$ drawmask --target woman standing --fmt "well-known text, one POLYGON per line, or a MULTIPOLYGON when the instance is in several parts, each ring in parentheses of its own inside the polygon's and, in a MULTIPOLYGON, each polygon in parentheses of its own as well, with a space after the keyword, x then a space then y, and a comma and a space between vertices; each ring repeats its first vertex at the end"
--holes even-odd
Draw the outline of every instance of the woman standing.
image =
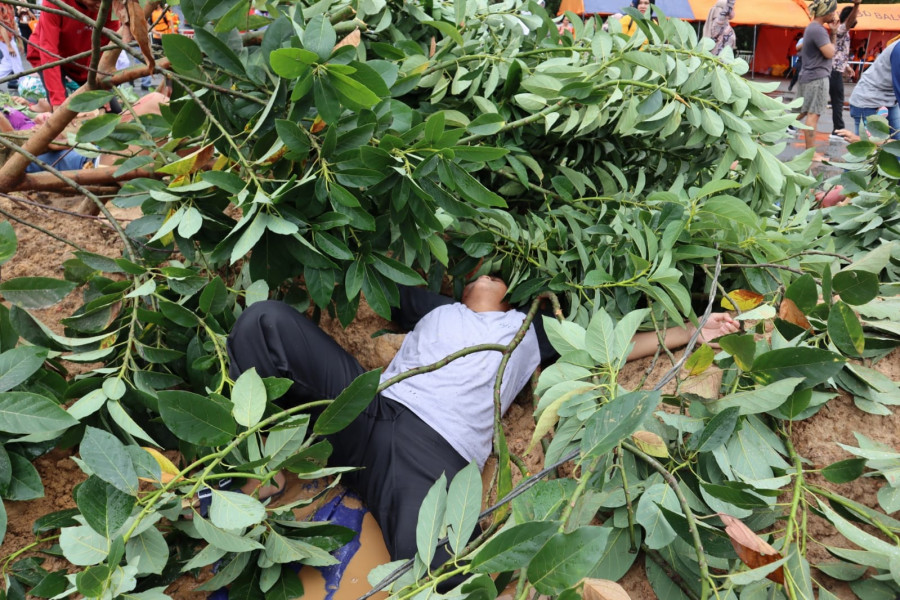
POLYGON ((729 21, 734 18, 734 7, 736 0, 718 0, 714 6, 710 9, 703 31, 703 36, 715 40, 715 45, 711 51, 712 54, 718 56, 725 47, 730 46, 733 51, 736 47, 735 33, 729 21))

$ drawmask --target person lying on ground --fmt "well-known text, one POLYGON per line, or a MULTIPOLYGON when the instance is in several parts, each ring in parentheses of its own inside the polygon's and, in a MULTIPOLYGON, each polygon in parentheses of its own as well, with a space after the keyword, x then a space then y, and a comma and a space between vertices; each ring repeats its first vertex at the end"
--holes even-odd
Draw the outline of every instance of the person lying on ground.
MULTIPOLYGON (((491 452, 494 420, 494 383, 503 354, 495 351, 484 351, 462 357, 434 371, 409 377, 377 394, 365 410, 344 430, 327 437, 334 449, 329 464, 360 468, 343 475, 342 482, 359 493, 380 526, 392 560, 412 558, 416 552, 416 523, 422 500, 442 473, 449 481, 472 461, 482 469, 491 452)), ((287 407, 336 396, 365 371, 358 361, 304 315, 283 302, 267 301, 252 304, 240 315, 227 341, 232 380, 253 367, 261 377, 284 377, 295 382, 279 403, 287 407)), ((524 322, 525 313, 511 308, 506 300, 507 286, 500 278, 483 275, 466 286, 460 302, 417 288, 400 287, 400 307, 393 311, 393 319, 403 330, 410 330, 393 360, 381 375, 382 382, 416 367, 432 364, 459 350, 479 344, 509 344, 524 322)), ((521 342, 509 356, 500 390, 502 413, 506 411, 541 362, 551 361, 556 355, 537 319, 527 330, 521 342)), ((738 331, 738 323, 725 313, 715 313, 700 332, 700 340, 707 341, 738 331)), ((635 334, 629 359, 652 355, 659 348, 655 331, 635 334)), ((673 348, 685 345, 696 329, 688 325, 666 330, 665 346, 673 348)), ((449 557, 447 550, 440 548, 431 566, 443 564, 449 557)))
MULTIPOLYGON (((120 156, 102 153, 97 159, 89 158, 66 144, 65 133, 58 140, 61 144, 52 144, 49 152, 39 155, 39 159, 62 171, 79 170, 88 165, 97 166, 111 166, 120 156)), ((13 97, 13 105, 0 107, 0 111, 5 118, 0 119, 0 131, 6 132, 17 131, 29 131, 42 124, 50 118, 51 112, 38 112, 31 118, 19 109, 32 106, 25 99, 13 97)), ((168 96, 158 92, 151 92, 134 103, 130 109, 121 114, 121 122, 127 122, 146 114, 160 114, 160 105, 168 102, 168 96)), ((90 113, 82 113, 68 131, 77 130, 79 124, 99 114, 95 111, 90 113)), ((26 173, 35 173, 45 169, 37 163, 30 163, 26 169, 26 173)), ((135 153, 143 149, 136 147, 128 147, 135 153)))

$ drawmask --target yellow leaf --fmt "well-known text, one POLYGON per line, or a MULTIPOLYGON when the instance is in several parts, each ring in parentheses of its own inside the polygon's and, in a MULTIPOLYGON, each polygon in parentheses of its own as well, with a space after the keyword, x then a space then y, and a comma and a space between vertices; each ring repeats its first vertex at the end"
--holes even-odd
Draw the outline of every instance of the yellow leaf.
POLYGON ((643 452, 651 456, 665 458, 669 456, 667 446, 665 442, 661 437, 654 433, 646 431, 636 431, 631 437, 638 448, 643 452))
POLYGON ((216 160, 212 168, 212 170, 216 171, 220 171, 224 169, 230 165, 231 161, 226 155, 222 154, 216 160))
POLYGON ((715 354, 712 348, 708 344, 703 344, 687 360, 684 367, 690 376, 695 376, 700 374, 707 370, 712 364, 715 354))
POLYGON ((555 400, 541 412, 534 432, 531 440, 524 454, 529 454, 533 448, 552 428, 558 422, 558 410, 563 402, 578 394, 589 392, 595 390, 596 386, 585 386, 567 392, 555 400))
POLYGON ((760 305, 764 301, 764 296, 755 292, 748 290, 739 289, 728 292, 728 297, 723 297, 721 301, 721 306, 728 310, 734 310, 734 306, 728 298, 734 299, 741 311, 748 311, 760 305))
MULTIPOLYGON (((174 243, 174 236, 173 232, 170 232, 160 238, 160 242, 165 246, 167 246, 174 243)), ((163 222, 164 225, 175 213, 176 209, 174 207, 169 209, 163 222)))
POLYGON ((622 586, 610 580, 594 579, 588 578, 584 580, 582 596, 583 600, 631 600, 631 598, 622 586))
POLYGON ((214 152, 214 146, 210 144, 176 161, 159 168, 156 172, 178 176, 191 174, 205 167, 214 152))
MULTIPOLYGON (((156 449, 149 447, 143 447, 141 448, 151 455, 160 467, 161 471, 160 481, 163 483, 167 483, 176 477, 179 473, 179 469, 164 455, 156 449)), ((149 479, 141 478, 146 481, 150 481, 149 479)))

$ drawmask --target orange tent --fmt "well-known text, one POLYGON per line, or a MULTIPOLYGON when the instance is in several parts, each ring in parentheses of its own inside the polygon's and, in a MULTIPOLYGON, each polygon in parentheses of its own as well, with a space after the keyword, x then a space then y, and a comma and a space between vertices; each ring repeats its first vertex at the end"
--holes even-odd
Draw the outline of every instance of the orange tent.
MULTIPOLYGON (((858 14, 858 23, 854 30, 857 31, 900 31, 900 4, 862 4, 858 14)), ((846 6, 852 6, 852 4, 843 4, 839 6, 839 10, 846 6)))
MULTIPOLYGON (((732 25, 773 25, 783 27, 805 27, 811 21, 804 0, 741 0, 735 4, 735 17, 732 21, 732 25)), ((562 0, 558 14, 570 11, 579 14, 589 13, 606 14, 618 12, 630 4, 629 0, 610 1, 574 0, 562 0), (602 7, 597 10, 594 6, 602 7)), ((693 21, 705 21, 716 0, 688 0, 691 15, 681 11, 681 2, 675 3, 670 9, 665 0, 656 0, 656 4, 661 7, 666 14, 681 16, 693 21)))

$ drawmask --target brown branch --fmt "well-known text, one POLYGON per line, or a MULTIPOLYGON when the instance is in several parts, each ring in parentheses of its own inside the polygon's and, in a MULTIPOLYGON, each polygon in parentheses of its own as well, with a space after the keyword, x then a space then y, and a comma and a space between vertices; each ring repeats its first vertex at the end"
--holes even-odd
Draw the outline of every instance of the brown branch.
POLYGON ((92 90, 97 89, 97 69, 99 65, 101 57, 102 35, 103 24, 105 23, 111 10, 112 0, 101 0, 96 20, 92 33, 92 49, 90 65, 87 82, 88 89, 92 90))
MULTIPOLYGON (((61 172, 67 177, 81 186, 107 186, 139 178, 162 178, 163 176, 152 171, 137 169, 116 177, 117 166, 95 168, 61 172)), ((43 191, 58 192, 73 188, 68 183, 48 172, 27 173, 14 191, 43 191)))

